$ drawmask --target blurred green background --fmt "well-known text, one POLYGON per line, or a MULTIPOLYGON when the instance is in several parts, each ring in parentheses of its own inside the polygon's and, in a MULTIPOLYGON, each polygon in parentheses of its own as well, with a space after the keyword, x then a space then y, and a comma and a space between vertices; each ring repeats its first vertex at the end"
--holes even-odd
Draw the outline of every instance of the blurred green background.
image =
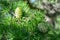
MULTIPOLYGON (((44 17, 45 15, 45 11, 36 9, 31 9, 29 6, 29 4, 27 4, 27 1, 21 0, 0 0, 0 40, 60 40, 60 29, 56 29, 56 30, 52 28, 50 24, 46 22, 45 21, 44 17)), ((51 1, 53 0, 48 0, 51 2, 55 2, 55 0, 51 1)), ((59 23, 56 24, 59 26, 59 23)), ((38 3, 37 1, 37 5, 38 7, 38 3)), ((58 20, 60 19, 58 18, 57 18, 58 20)), ((34 5, 34 4, 33 3, 33 5, 34 5)))

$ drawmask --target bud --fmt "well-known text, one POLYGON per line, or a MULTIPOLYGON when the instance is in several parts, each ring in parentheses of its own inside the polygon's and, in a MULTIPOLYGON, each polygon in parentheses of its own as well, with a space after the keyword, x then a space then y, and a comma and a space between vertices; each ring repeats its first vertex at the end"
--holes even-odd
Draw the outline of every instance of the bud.
POLYGON ((22 16, 22 11, 21 7, 17 7, 15 10, 15 17, 17 18, 21 18, 22 16))

